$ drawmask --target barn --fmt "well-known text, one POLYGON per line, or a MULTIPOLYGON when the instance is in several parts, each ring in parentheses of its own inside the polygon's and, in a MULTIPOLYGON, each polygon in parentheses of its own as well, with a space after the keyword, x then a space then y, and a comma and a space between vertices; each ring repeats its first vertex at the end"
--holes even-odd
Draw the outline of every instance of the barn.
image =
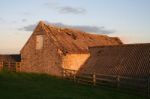
POLYGON ((42 21, 40 21, 31 36, 23 47, 20 52, 21 54, 21 61, 22 65, 21 67, 21 71, 26 72, 42 73, 46 73, 51 75, 60 76, 62 75, 62 70, 65 69, 78 70, 86 61, 90 56, 89 49, 87 48, 94 46, 114 45, 122 45, 122 43, 120 39, 116 37, 110 37, 105 35, 91 34, 83 32, 78 30, 66 28, 62 28, 51 25, 49 25, 42 21))
POLYGON ((116 75, 128 77, 139 78, 145 78, 145 79, 149 78, 150 74, 150 43, 144 43, 142 44, 128 44, 109 46, 99 46, 91 47, 89 48, 91 55, 87 60, 87 62, 80 68, 79 73, 79 74, 88 73, 92 73, 108 75, 116 75))

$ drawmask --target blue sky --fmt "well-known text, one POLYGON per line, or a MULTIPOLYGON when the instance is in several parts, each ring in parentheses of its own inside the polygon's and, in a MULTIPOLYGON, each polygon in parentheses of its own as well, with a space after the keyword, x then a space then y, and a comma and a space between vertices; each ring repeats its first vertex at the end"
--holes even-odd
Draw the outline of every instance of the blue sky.
POLYGON ((123 42, 126 43, 150 43, 150 0, 0 0, 0 35, 1 33, 0 40, 0 52, 1 54, 14 53, 19 53, 20 49, 22 48, 29 37, 31 35, 33 27, 34 26, 36 25, 38 21, 43 20, 53 24, 60 24, 66 26, 77 27, 86 29, 93 33, 94 29, 98 29, 96 33, 103 34, 111 36, 116 36, 120 37, 123 42), (30 30, 28 29, 31 28, 30 30))

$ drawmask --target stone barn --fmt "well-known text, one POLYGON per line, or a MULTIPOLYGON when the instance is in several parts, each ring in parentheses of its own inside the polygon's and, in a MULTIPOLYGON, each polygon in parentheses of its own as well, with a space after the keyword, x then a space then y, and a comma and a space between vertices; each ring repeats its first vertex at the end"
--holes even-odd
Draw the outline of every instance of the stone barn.
POLYGON ((22 65, 21 67, 21 71, 26 72, 42 73, 46 73, 51 75, 60 76, 62 75, 62 70, 65 69, 78 70, 84 63, 88 58, 90 55, 88 48, 89 47, 95 46, 114 45, 118 45, 122 44, 121 40, 119 38, 115 37, 109 37, 104 35, 92 34, 87 33, 77 30, 65 28, 62 28, 48 25, 41 21, 37 26, 29 39, 21 50, 21 61, 22 65))
POLYGON ((79 74, 86 73, 92 73, 108 75, 115 75, 132 77, 137 78, 149 78, 150 76, 150 44, 126 44, 122 45, 106 46, 99 46, 91 47, 89 48, 91 55, 88 59, 86 63, 80 68, 79 73, 79 74))

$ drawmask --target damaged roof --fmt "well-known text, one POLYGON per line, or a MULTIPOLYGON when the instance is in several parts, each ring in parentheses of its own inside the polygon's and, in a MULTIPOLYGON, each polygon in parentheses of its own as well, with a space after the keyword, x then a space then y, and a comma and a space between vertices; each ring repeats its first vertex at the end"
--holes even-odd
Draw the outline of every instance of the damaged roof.
POLYGON ((109 37, 105 35, 92 34, 88 33, 78 30, 67 28, 62 28, 52 25, 45 24, 45 22, 41 21, 40 21, 36 28, 34 32, 37 32, 43 30, 43 32, 47 32, 46 33, 55 46, 59 49, 64 53, 87 53, 88 51, 88 47, 96 46, 111 45, 115 45, 122 44, 122 42, 119 38, 115 37, 109 37))

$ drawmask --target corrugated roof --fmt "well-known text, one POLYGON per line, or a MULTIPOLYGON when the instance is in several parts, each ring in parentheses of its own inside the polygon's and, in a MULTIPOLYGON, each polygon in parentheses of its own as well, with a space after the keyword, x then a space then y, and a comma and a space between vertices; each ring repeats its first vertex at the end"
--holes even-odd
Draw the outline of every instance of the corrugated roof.
POLYGON ((146 43, 148 44, 132 44, 122 45, 108 46, 104 46, 100 47, 100 46, 95 47, 91 47, 90 49, 91 53, 92 53, 90 58, 87 61, 82 68, 81 67, 80 73, 86 72, 91 73, 96 72, 94 73, 105 74, 114 75, 129 76, 141 78, 146 77, 150 77, 150 44, 146 43))
POLYGON ((88 51, 88 47, 96 46, 109 45, 115 45, 122 44, 121 40, 119 38, 115 37, 109 37, 105 35, 91 34, 87 33, 77 30, 72 29, 64 28, 57 27, 52 25, 48 25, 43 22, 40 22, 38 26, 36 27, 42 27, 45 32, 46 30, 46 34, 47 33, 49 37, 57 47, 61 50, 62 50, 63 53, 87 53, 88 51))

